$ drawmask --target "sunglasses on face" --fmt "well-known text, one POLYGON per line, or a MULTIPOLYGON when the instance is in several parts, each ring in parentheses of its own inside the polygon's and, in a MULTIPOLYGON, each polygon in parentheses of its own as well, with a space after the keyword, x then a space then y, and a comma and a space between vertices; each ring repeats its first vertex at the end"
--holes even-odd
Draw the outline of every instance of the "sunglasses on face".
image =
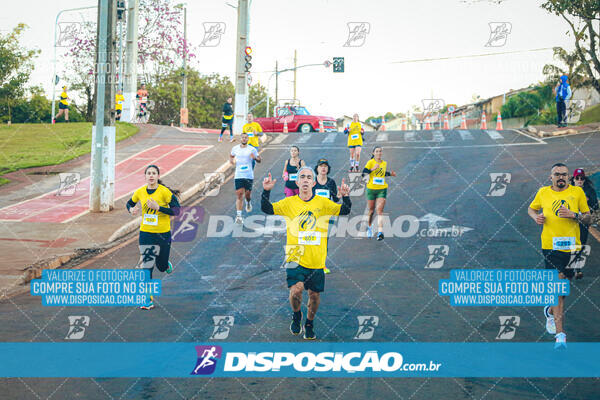
POLYGON ((579 180, 583 181, 586 179, 582 176, 578 176, 573 179, 575 180, 579 180))

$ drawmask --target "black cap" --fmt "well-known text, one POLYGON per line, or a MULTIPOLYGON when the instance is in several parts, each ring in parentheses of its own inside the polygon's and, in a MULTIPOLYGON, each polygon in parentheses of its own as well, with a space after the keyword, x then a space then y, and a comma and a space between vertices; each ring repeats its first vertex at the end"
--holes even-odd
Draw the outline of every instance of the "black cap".
POLYGON ((323 158, 322 158, 318 160, 317 164, 314 169, 316 174, 318 174, 318 168, 319 166, 324 164, 328 166, 328 169, 327 174, 329 174, 331 167, 327 159, 323 158))

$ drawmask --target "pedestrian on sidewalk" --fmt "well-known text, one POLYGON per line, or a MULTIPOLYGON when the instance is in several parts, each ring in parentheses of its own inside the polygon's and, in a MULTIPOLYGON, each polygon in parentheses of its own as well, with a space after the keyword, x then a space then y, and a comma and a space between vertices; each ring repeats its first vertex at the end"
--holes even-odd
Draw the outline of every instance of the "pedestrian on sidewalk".
MULTIPOLYGON (((180 207, 178 199, 180 191, 169 188, 160 180, 160 171, 157 165, 148 165, 145 170, 145 176, 146 184, 135 191, 133 195, 126 204, 127 209, 131 215, 136 216, 141 208, 142 212, 142 218, 139 237, 140 255, 139 267, 144 268, 145 265, 149 265, 150 279, 155 265, 159 271, 169 274, 174 270, 169 258, 171 245, 171 216, 179 215, 180 207)), ((140 308, 145 310, 154 309, 153 298, 151 294, 140 308)))
POLYGON ((228 127, 230 134, 230 142, 233 142, 233 133, 232 129, 234 114, 232 104, 232 97, 229 97, 223 106, 222 127, 218 141, 221 142, 223 134, 228 127))
POLYGON ((59 99, 58 106, 59 110, 57 114, 53 118, 53 124, 64 112, 64 118, 65 122, 69 122, 69 102, 70 98, 68 97, 67 90, 67 86, 62 86, 63 91, 60 96, 60 101, 59 99))
MULTIPOLYGON (((570 180, 570 184, 582 188, 585 194, 588 205, 592 214, 597 213, 599 208, 597 195, 592 182, 585 174, 584 170, 580 168, 576 168, 570 180)), ((580 239, 582 247, 577 253, 571 264, 575 264, 577 260, 581 258, 584 250, 583 247, 587 242, 589 232, 588 230, 588 226, 579 222, 580 235, 580 239)), ((580 280, 583 276, 583 273, 581 269, 575 269, 575 278, 580 280)))
POLYGON ((555 98, 556 102, 557 112, 557 124, 558 128, 567 126, 566 106, 566 102, 571 98, 572 94, 571 88, 568 82, 568 76, 566 75, 560 76, 560 80, 554 88, 553 91, 556 96, 555 98))

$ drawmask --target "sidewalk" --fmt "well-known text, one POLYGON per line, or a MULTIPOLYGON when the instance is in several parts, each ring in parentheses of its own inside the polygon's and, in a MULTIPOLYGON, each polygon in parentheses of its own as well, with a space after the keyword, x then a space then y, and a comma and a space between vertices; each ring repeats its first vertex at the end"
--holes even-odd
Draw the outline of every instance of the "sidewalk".
POLYGON ((230 143, 226 134, 224 142, 218 143, 214 130, 183 130, 173 127, 149 125, 140 125, 140 132, 116 145, 115 189, 115 208, 109 213, 92 213, 88 211, 89 195, 90 155, 86 155, 60 165, 36 168, 14 172, 5 176, 13 182, 0 187, 0 252, 6 255, 0 261, 0 297, 28 289, 25 283, 40 276, 42 269, 56 268, 76 258, 99 252, 112 246, 123 236, 138 229, 140 221, 127 215, 125 205, 134 190, 144 185, 144 167, 153 162, 161 168, 161 179, 169 186, 182 192, 182 203, 193 196, 213 188, 219 184, 219 180, 234 172, 228 162, 230 149, 240 141, 230 143), (80 173, 80 180, 74 193, 63 191, 59 194, 60 180, 58 173, 80 173))
POLYGON ((545 137, 557 136, 575 134, 581 133, 600 132, 600 123, 589 123, 591 124, 577 125, 571 125, 567 127, 558 128, 556 125, 545 125, 529 126, 523 129, 542 138, 545 137))

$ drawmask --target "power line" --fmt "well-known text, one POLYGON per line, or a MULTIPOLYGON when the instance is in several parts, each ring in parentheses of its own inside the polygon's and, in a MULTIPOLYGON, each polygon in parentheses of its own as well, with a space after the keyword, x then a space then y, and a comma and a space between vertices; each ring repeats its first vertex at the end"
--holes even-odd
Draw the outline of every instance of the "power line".
POLYGON ((554 49, 551 47, 546 48, 542 48, 526 50, 509 51, 505 52, 490 53, 470 55, 456 56, 436 58, 431 58, 411 60, 395 61, 390 62, 390 64, 397 64, 412 63, 433 61, 471 58, 492 56, 510 54, 523 53, 541 51, 550 50, 554 49))

